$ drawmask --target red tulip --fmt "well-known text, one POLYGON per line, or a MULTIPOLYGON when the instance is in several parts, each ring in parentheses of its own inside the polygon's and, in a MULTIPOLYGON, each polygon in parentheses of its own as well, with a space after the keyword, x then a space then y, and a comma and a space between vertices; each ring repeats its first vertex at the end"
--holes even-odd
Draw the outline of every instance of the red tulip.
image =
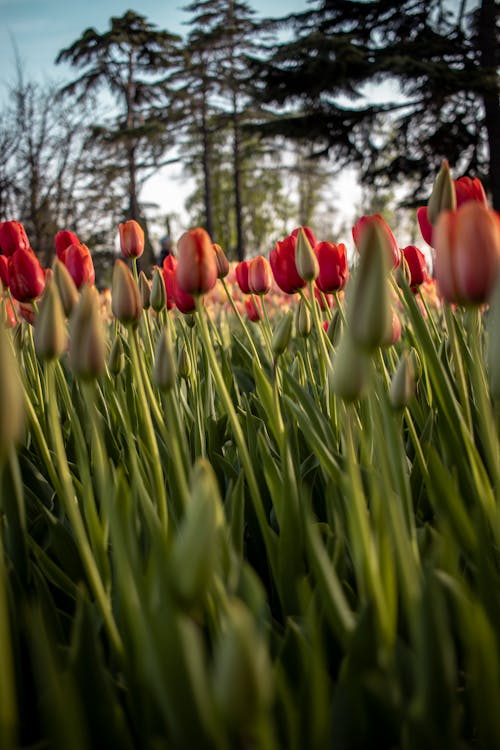
POLYGON ((72 231, 68 230, 60 230, 55 236, 54 241, 56 252, 58 259, 64 262, 65 252, 68 247, 73 244, 80 244, 80 240, 72 231))
POLYGON ((119 224, 119 231, 121 251, 126 258, 139 258, 144 253, 144 232, 140 225, 134 220, 130 220, 123 223, 119 224))
POLYGON ((45 286, 45 275, 43 270, 37 257, 31 248, 24 248, 20 247, 13 253, 9 259, 9 265, 10 289, 14 298, 21 302, 27 302, 37 298, 42 294, 45 286))
POLYGON ((319 275, 316 281, 318 288, 325 293, 331 293, 344 288, 348 279, 349 274, 347 260, 347 251, 345 245, 341 243, 337 245, 327 242, 318 242, 314 248, 315 253, 320 267, 319 275))
POLYGON ((415 245, 409 245, 402 250, 410 272, 410 286, 413 287, 419 286, 427 280, 428 274, 427 262, 423 253, 415 245))
POLYGON ((185 314, 190 313, 196 310, 196 301, 194 296, 184 291, 179 285, 177 279, 177 270, 173 277, 173 296, 175 304, 179 311, 185 314))
POLYGON ((213 248, 215 253, 218 271, 218 278, 225 278, 228 274, 230 269, 228 260, 222 248, 218 244, 214 243, 213 248))
POLYGON ((0 281, 4 288, 9 288, 9 264, 8 257, 4 255, 0 255, 0 281))
POLYGON ((293 294, 306 285, 306 282, 299 275, 296 267, 295 258, 295 251, 297 240, 296 235, 292 234, 283 240, 277 242, 270 254, 270 263, 276 283, 286 294, 293 294))
POLYGON ((455 211, 441 212, 434 230, 433 237, 436 252, 435 265, 435 274, 441 295, 449 302, 461 304, 468 303, 482 303, 488 300, 498 275, 500 266, 500 215, 480 202, 468 201, 455 211))
POLYGON ((237 282, 241 290, 245 294, 250 294, 251 290, 249 284, 249 262, 245 261, 241 261, 235 268, 235 274, 237 282))
POLYGON ((389 226, 380 214, 365 216, 361 217, 352 229, 353 240, 359 252, 362 235, 368 225, 372 223, 376 223, 385 237, 390 257, 390 264, 392 268, 398 267, 400 263, 400 251, 396 240, 389 226))
POLYGON ((80 289, 84 284, 93 285, 95 280, 95 273, 91 253, 87 246, 81 243, 69 245, 64 252, 64 263, 77 288, 80 289))
POLYGON ((201 228, 195 228, 184 233, 178 243, 178 261, 176 279, 178 285, 182 291, 190 295, 197 295, 206 293, 214 287, 218 277, 218 270, 215 252, 213 248, 213 244, 207 232, 201 228))
POLYGON ((175 305, 174 291, 175 283, 175 277, 177 266, 177 259, 171 254, 164 259, 163 263, 162 270, 166 293, 166 305, 167 309, 172 309, 175 305))
POLYGON ((248 285, 252 293, 260 295, 261 294, 267 294, 271 289, 273 278, 272 271, 268 260, 264 256, 260 255, 250 260, 248 267, 248 285))
MULTIPOLYGON (((471 179, 470 177, 464 176, 454 181, 456 200, 456 206, 457 210, 464 204, 468 202, 476 202, 488 207, 488 203, 482 183, 478 178, 471 179)), ((426 243, 433 247, 433 228, 428 218, 426 205, 417 209, 417 218, 422 236, 426 243)))
POLYGON ((262 304, 259 298, 250 296, 245 298, 244 305, 245 303, 245 309, 248 319, 252 322, 257 322, 261 320, 263 316, 262 304))
POLYGON ((19 249, 28 249, 30 246, 24 227, 20 222, 14 221, 5 221, 0 223, 0 250, 7 256, 12 256, 15 251, 19 249))

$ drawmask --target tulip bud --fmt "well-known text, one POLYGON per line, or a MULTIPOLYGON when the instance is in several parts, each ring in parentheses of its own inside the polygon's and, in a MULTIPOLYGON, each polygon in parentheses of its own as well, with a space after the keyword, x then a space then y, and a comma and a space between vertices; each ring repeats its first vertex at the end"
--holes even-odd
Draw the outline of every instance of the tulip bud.
POLYGON ((270 706, 273 696, 273 676, 267 643, 250 612, 242 602, 234 600, 228 608, 226 621, 215 648, 214 659, 214 697, 225 721, 233 728, 239 730, 248 730, 258 722, 259 718, 270 706))
POLYGON ((159 268, 155 268, 153 272, 152 286, 151 287, 150 302, 152 309, 157 313, 161 312, 166 307, 166 290, 163 276, 159 268))
POLYGON ((351 402, 361 397, 368 381, 370 363, 369 358, 365 352, 357 347, 352 340, 348 331, 342 338, 337 352, 334 357, 330 375, 332 388, 337 395, 345 401, 351 402))
POLYGON ((299 276, 306 281, 311 281, 316 279, 319 274, 319 264, 316 256, 303 228, 301 227, 298 232, 297 237, 297 242, 295 250, 295 263, 299 276))
POLYGON ((155 357, 153 369, 153 379, 155 383, 160 390, 167 391, 171 390, 175 385, 177 374, 177 370, 171 341, 168 329, 164 328, 160 334, 155 351, 155 357))
POLYGON ((210 464, 204 459, 198 459, 194 467, 190 488, 191 496, 181 525, 173 543, 170 568, 172 575, 172 584, 179 599, 187 606, 196 605, 204 596, 215 571, 218 551, 220 544, 220 532, 223 526, 223 512, 217 480, 210 464))
POLYGON ((1 364, 0 371, 0 464, 11 446, 21 438, 23 429, 23 400, 21 379, 9 334, 4 326, 0 324, 0 360, 1 364))
POLYGON ((443 160, 440 170, 436 178, 431 195, 428 202, 427 209, 427 215, 431 225, 435 224, 440 213, 445 210, 456 210, 456 196, 454 184, 447 160, 443 160))
POLYGON ((89 248, 81 243, 69 245, 64 252, 64 263, 78 290, 85 284, 93 285, 95 281, 95 271, 91 254, 89 248))
POLYGON ((79 238, 72 231, 66 230, 59 230, 55 236, 54 241, 57 257, 61 261, 64 263, 65 259, 65 252, 68 247, 73 244, 77 245, 81 244, 79 238))
POLYGON ((290 311, 285 314, 279 322, 272 336, 272 352, 276 358, 285 352, 288 346, 292 330, 292 312, 290 311))
POLYGON ((236 265, 235 270, 235 274, 237 282, 241 290, 245 294, 250 294, 251 290, 249 284, 249 261, 242 261, 236 265))
POLYGON ((41 295, 45 287, 45 275, 43 270, 37 257, 31 248, 24 248, 20 247, 9 257, 9 267, 10 289, 13 297, 20 302, 29 302, 41 295))
POLYGON ((65 265, 59 260, 55 260, 53 266, 54 280, 57 287, 64 312, 67 318, 70 316, 79 298, 79 293, 74 282, 65 265))
POLYGON ((225 254, 220 245, 214 243, 213 247, 215 254, 218 272, 218 278, 220 279, 225 278, 228 274, 230 269, 228 260, 225 254))
POLYGON ((397 368, 392 378, 389 391, 389 399, 393 408, 399 410, 407 406, 415 393, 416 385, 415 373, 412 355, 408 352, 404 352, 401 357, 397 368))
POLYGON ((188 353, 186 348, 183 344, 179 351, 177 364, 177 368, 178 376, 183 379, 188 380, 190 376, 191 372, 191 361, 188 353))
POLYGON ((119 375, 123 370, 125 363, 125 359, 123 343, 121 336, 117 334, 114 340, 111 349, 108 362, 108 369, 113 376, 119 375))
POLYGON ((0 223, 0 249, 5 256, 12 256, 17 249, 26 249, 31 248, 23 225, 19 222, 15 221, 5 221, 0 223))
POLYGON ((99 306, 99 299, 97 291, 94 286, 84 286, 79 301, 74 310, 70 320, 70 338, 69 353, 71 366, 75 374, 82 379, 89 380, 98 377, 105 369, 106 346, 99 306))
POLYGON ((303 299, 300 299, 299 303, 297 307, 295 324, 296 330, 298 335, 305 338, 308 337, 311 331, 312 324, 311 321, 311 315, 309 310, 303 299))
POLYGON ((142 304, 143 309, 147 310, 150 306, 151 289, 151 285, 144 272, 140 270, 139 277, 139 288, 141 296, 142 304))
POLYGON ((218 270, 215 252, 209 235, 203 228, 195 228, 184 233, 178 243, 178 259, 176 279, 178 285, 183 292, 192 295, 204 294, 213 288, 217 280, 218 270))
POLYGON ((361 237, 360 260, 353 284, 349 308, 349 321, 350 329, 354 342, 367 351, 372 351, 390 338, 392 319, 390 304, 388 281, 389 266, 388 261, 390 256, 385 234, 380 230, 377 223, 372 223, 367 225, 361 237))
POLYGON ((396 282, 400 288, 404 288, 407 284, 409 287, 411 280, 411 274, 410 267, 405 254, 403 252, 401 255, 401 262, 396 270, 395 275, 396 282))
POLYGON ((129 220, 119 225, 120 246, 122 254, 127 258, 139 258, 144 253, 144 231, 137 222, 133 220, 129 220))
POLYGON ((40 303, 38 313, 35 319, 34 339, 36 352, 41 359, 49 360, 60 357, 66 349, 67 343, 67 333, 66 329, 64 311, 55 281, 52 279, 47 285, 40 303))
POLYGON ((343 329, 343 324, 342 317, 337 309, 333 315, 328 325, 327 332, 328 337, 333 346, 335 347, 339 344, 343 329))
POLYGON ((272 276, 272 271, 269 262, 262 256, 257 256, 250 261, 248 265, 248 285, 252 293, 260 295, 267 294, 271 289, 273 277, 272 276))
POLYGON ((142 311, 142 302, 140 292, 137 284, 125 262, 118 259, 115 263, 112 280, 112 311, 116 318, 121 322, 126 324, 137 323, 141 317, 142 311))

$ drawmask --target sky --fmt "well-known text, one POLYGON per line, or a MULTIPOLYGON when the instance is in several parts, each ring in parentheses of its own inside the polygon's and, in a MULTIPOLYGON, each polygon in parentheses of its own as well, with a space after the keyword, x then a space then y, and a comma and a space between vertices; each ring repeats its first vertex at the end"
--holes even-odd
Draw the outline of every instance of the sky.
MULTIPOLYGON (((0 0, 0 101, 6 94, 9 84, 14 82, 16 77, 16 53, 20 60, 25 78, 43 81, 66 81, 75 76, 75 71, 66 65, 55 65, 55 59, 58 52, 76 40, 86 28, 93 27, 101 33, 109 27, 109 19, 113 16, 120 16, 130 9, 137 11, 158 27, 184 36, 189 31, 185 23, 190 15, 181 9, 188 4, 189 0, 141 0, 135 3, 131 0, 87 0, 72 2, 68 0, 0 0)), ((186 227, 182 224, 189 221, 183 205, 192 188, 192 183, 183 176, 180 164, 163 169, 161 174, 148 181, 142 196, 143 200, 159 204, 162 212, 177 215, 175 231, 183 231, 186 227)), ((249 4, 255 9, 257 17, 271 16, 280 17, 307 9, 307 0, 249 0, 249 4)), ((340 187, 342 195, 350 198, 351 206, 359 197, 359 191, 356 187, 354 174, 347 172, 340 187)))

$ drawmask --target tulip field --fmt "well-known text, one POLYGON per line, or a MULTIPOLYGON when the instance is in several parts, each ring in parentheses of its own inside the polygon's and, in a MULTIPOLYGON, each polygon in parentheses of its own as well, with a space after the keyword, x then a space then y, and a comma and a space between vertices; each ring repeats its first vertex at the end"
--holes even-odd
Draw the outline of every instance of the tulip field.
POLYGON ((134 220, 120 225, 121 259, 116 261, 111 290, 96 290, 91 250, 70 229, 57 232, 53 267, 43 269, 20 222, 0 222, 1 309, 0 348, 0 750, 192 749, 239 750, 395 750, 500 748, 500 222, 477 179, 453 180, 445 162, 418 222, 433 259, 431 269, 420 246, 399 247, 396 234, 379 215, 361 217, 353 229, 356 262, 348 264, 346 245, 316 238, 312 229, 300 226, 265 254, 235 265, 201 228, 187 230, 161 268, 139 269, 145 235, 134 220))

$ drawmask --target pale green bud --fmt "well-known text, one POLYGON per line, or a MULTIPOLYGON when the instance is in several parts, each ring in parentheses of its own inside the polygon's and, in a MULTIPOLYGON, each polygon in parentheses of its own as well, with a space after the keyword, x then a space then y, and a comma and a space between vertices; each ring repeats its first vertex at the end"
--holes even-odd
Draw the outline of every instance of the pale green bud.
POLYGON ((5 456, 11 445, 19 441, 22 436, 24 416, 22 383, 10 335, 4 326, 0 324, 0 360, 1 364, 0 371, 0 463, 5 456))
POLYGON ((408 405, 415 393, 416 384, 415 371, 412 357, 410 352, 404 352, 401 357, 396 370, 392 378, 389 391, 389 399, 391 404, 394 409, 402 409, 408 405))
POLYGON ((119 259, 115 261, 112 279, 112 312, 119 321, 125 324, 133 324, 138 322, 142 313, 142 300, 138 285, 128 267, 124 261, 119 259))
POLYGON ((105 370, 106 352, 106 346, 103 325, 100 312, 99 299, 96 287, 84 286, 78 303, 74 310, 70 320, 70 340, 69 351, 71 367, 76 375, 83 379, 92 379, 97 377, 105 370))
POLYGON ((341 338, 342 333, 343 329, 343 321, 341 316, 338 310, 336 310, 333 315, 330 321, 328 326, 327 333, 329 339, 335 348, 337 346, 341 338))
POLYGON ((347 332, 341 339, 338 350, 333 359, 333 364, 330 375, 332 388, 339 397, 348 402, 354 401, 362 396, 368 381, 370 362, 368 355, 356 346, 347 332))
POLYGON ((51 278, 45 288, 44 293, 39 305, 39 310, 34 322, 34 341, 37 354, 41 359, 48 360, 60 357, 66 349, 68 338, 63 307, 55 280, 51 278))
POLYGON ((150 303, 153 310, 158 313, 164 309, 166 305, 166 290, 163 275, 159 269, 155 268, 153 272, 152 286, 151 287, 150 303))
POLYGON ((160 390, 169 391, 174 387, 177 375, 177 369, 172 344, 168 330, 165 327, 161 332, 156 346, 153 370, 153 379, 155 383, 160 390))
POLYGON ((139 288, 141 296, 142 304, 143 309, 147 310, 150 306, 151 284, 143 270, 139 274, 139 288))
POLYGON ((439 215, 444 210, 456 210, 456 196, 455 189, 448 162, 447 160, 443 160, 440 170, 435 180, 432 192, 427 205, 427 213, 429 221, 433 225, 436 223, 439 215))
POLYGON ((214 652, 214 674, 213 681, 215 701, 223 717, 231 728, 246 730, 254 726, 260 716, 269 709, 273 698, 273 676, 267 643, 263 633, 259 629, 251 613, 241 601, 234 600, 228 608, 226 619, 214 652))
POLYGON ((56 258, 53 264, 53 276, 60 298, 65 315, 69 317, 78 301, 79 297, 79 293, 75 284, 65 265, 56 258))
POLYGON ((108 362, 108 369, 113 376, 119 375, 122 371, 124 367, 125 361, 123 341, 119 333, 114 340, 111 349, 108 362))
POLYGON ((189 379, 191 372, 191 361, 189 355, 185 346, 182 344, 179 350, 177 364, 177 368, 178 376, 186 380, 189 379))
POLYGON ((275 357, 277 357, 284 353, 288 346, 291 336, 293 319, 292 318, 293 313, 289 310, 282 318, 277 325, 272 337, 272 350, 275 357))
POLYGON ((298 335, 302 337, 308 337, 311 331, 312 324, 311 321, 311 315, 309 310, 302 297, 298 304, 296 314, 296 330, 298 335))
POLYGON ((297 235, 297 241, 295 251, 295 261, 297 270, 300 277, 306 281, 313 281, 319 276, 319 265, 318 260, 310 243, 302 227, 301 227, 297 235))

